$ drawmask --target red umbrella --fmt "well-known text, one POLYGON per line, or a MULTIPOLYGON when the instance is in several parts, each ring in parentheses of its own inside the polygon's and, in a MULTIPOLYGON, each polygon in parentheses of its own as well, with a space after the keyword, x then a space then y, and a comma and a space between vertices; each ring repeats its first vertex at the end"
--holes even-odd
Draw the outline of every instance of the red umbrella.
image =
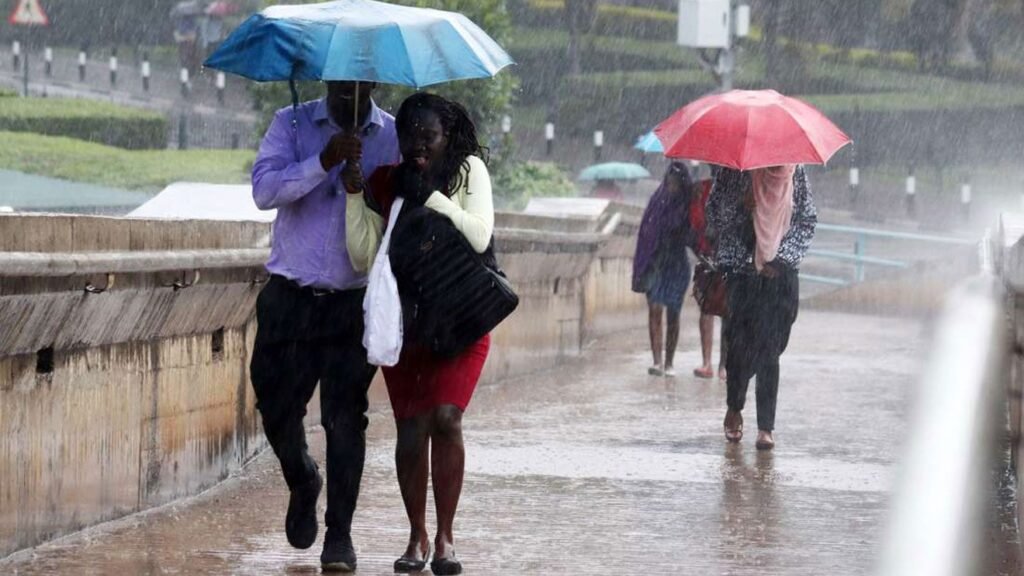
POLYGON ((734 90, 701 98, 682 108, 656 127, 654 132, 664 146, 666 157, 696 160, 742 170, 789 164, 824 164, 840 148, 851 142, 850 138, 819 111, 808 104, 797 99, 784 96, 773 90, 750 91, 734 90))

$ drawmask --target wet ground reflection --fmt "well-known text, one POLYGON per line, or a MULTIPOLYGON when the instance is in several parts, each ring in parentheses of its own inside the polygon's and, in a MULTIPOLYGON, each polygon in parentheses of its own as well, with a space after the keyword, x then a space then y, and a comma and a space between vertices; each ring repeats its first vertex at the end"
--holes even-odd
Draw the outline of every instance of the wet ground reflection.
MULTIPOLYGON (((584 360, 554 372, 479 389, 466 418, 467 476, 456 529, 456 546, 469 574, 599 574, 858 575, 870 572, 898 453, 905 395, 918 361, 919 327, 912 321, 841 316, 807 311, 796 325, 790 351, 783 359, 776 452, 756 452, 751 432, 740 445, 726 446, 721 431, 725 385, 684 376, 697 362, 696 335, 684 330, 677 380, 656 379, 646 374, 645 334, 638 331, 600 340, 589 349, 584 360)), ((265 455, 228 482, 197 498, 70 537, 0 564, 0 574, 318 574, 319 543, 307 552, 288 547, 282 528, 287 496, 272 459, 265 455)), ((386 404, 377 402, 372 419, 367 465, 354 534, 361 574, 391 574, 391 564, 403 548, 407 530, 392 464, 394 430, 386 404)), ((317 430, 310 440, 322 460, 323 438, 317 430)), ((748 420, 753 423, 752 389, 748 420)))

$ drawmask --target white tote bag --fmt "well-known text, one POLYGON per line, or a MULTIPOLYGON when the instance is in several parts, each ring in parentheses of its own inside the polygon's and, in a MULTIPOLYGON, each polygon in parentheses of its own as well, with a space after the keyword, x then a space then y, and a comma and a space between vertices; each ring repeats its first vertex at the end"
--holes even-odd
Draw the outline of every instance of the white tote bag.
POLYGON ((386 230, 370 271, 363 306, 365 329, 363 339, 363 344, 367 351, 368 362, 374 365, 391 367, 398 363, 402 347, 403 337, 402 312, 397 283, 392 271, 388 254, 391 236, 397 217, 402 209, 403 199, 399 197, 394 200, 386 230))

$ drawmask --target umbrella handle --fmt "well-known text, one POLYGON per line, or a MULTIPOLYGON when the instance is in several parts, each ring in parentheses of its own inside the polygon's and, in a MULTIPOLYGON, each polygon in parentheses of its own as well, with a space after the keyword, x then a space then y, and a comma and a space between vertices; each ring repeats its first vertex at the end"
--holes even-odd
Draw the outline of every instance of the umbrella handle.
POLYGON ((359 96, 359 81, 356 81, 355 85, 354 94, 354 103, 353 126, 353 133, 358 136, 358 132, 359 124, 358 126, 359 96))

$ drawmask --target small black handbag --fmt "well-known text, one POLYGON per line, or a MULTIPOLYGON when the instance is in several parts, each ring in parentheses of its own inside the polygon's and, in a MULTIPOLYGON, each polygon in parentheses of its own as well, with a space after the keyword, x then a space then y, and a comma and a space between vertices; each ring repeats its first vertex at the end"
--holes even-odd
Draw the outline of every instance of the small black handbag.
POLYGON ((441 357, 454 357, 492 330, 516 309, 519 299, 505 275, 497 265, 492 243, 483 254, 478 254, 447 217, 422 206, 404 209, 397 221, 392 235, 389 253, 391 265, 396 278, 402 303, 405 334, 441 357))

